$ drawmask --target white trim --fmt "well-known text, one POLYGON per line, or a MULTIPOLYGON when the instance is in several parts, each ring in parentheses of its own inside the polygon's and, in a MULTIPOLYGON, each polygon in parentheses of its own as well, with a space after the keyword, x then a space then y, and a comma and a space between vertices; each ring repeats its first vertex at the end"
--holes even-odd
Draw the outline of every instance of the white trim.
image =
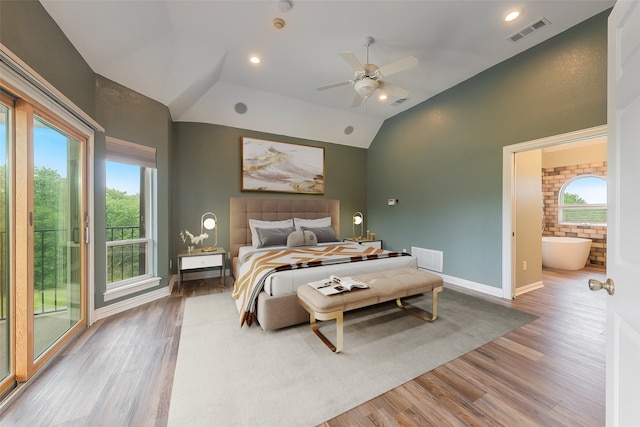
POLYGON ((110 241, 106 242, 106 247, 126 246, 127 245, 137 244, 139 243, 148 245, 153 242, 151 238, 142 237, 144 238, 127 239, 110 241))
POLYGON ((162 278, 156 277, 151 278, 135 282, 130 284, 119 286, 113 289, 109 289, 103 293, 104 301, 108 301, 125 296, 151 288, 157 286, 160 282, 162 278))
POLYGON ((41 76, 4 45, 0 42, 0 64, 4 65, 5 71, 11 70, 12 72, 2 72, 0 81, 5 81, 12 86, 16 86, 44 106, 48 106, 55 114, 60 114, 59 109, 52 105, 52 100, 68 114, 72 115, 75 119, 82 122, 84 126, 88 126, 93 130, 104 133, 105 129, 52 85, 41 76), (16 85, 16 80, 29 84, 29 88, 25 88, 24 85, 16 85), (46 102, 40 102, 45 97, 46 102))
POLYGON ((502 297, 510 300, 515 294, 513 279, 514 275, 513 270, 514 263, 513 259, 515 255, 514 248, 515 215, 513 211, 515 198, 514 190, 515 184, 515 153, 522 152, 567 143, 581 141, 607 135, 607 124, 595 127, 516 144, 503 147, 503 180, 502 215, 502 297))
POLYGON ((515 290, 515 296, 519 296, 537 289, 543 288, 544 286, 543 281, 538 281, 525 286, 517 287, 515 290))
POLYGON ((608 184, 608 180, 606 176, 598 175, 591 173, 577 175, 568 179, 563 183, 558 192, 558 200, 557 198, 558 211, 557 216, 558 224, 562 225, 585 226, 601 226, 606 227, 608 223, 597 223, 579 222, 563 221, 562 218, 565 211, 574 211, 598 209, 603 209, 608 212, 608 203, 589 203, 585 202, 584 204, 565 204, 564 200, 564 196, 568 187, 574 182, 586 178, 595 178, 603 180, 605 185, 605 191, 608 184))
POLYGON ((87 198, 87 205, 89 235, 88 239, 87 248, 87 314, 86 320, 87 326, 91 326, 95 322, 94 315, 95 299, 94 301, 95 287, 95 247, 94 240, 95 234, 95 229, 94 225, 95 221, 94 211, 95 207, 94 182, 94 137, 92 134, 87 143, 87 148, 88 152, 87 159, 87 174, 86 178, 87 198))
POLYGON ((97 309, 94 314, 97 321, 122 312, 142 305, 165 297, 170 296, 170 291, 169 286, 166 286, 157 290, 143 294, 133 298, 131 298, 97 309))
POLYGON ((435 274, 441 277, 446 285, 446 283, 485 294, 500 298, 502 294, 501 288, 496 287, 472 281, 465 279, 455 277, 425 269, 419 268, 420 270, 427 271, 431 273, 435 274))
POLYGON ((105 136, 106 146, 106 160, 113 162, 122 163, 155 169, 157 168, 156 161, 156 148, 134 143, 109 136, 105 136))

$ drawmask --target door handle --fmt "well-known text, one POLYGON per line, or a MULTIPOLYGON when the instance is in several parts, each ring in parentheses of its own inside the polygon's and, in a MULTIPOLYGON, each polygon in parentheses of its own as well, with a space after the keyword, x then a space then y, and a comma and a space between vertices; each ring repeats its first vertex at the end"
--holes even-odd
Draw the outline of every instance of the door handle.
POLYGON ((590 279, 588 282, 590 290, 594 291, 598 291, 602 289, 605 289, 608 293, 609 295, 613 295, 615 290, 615 285, 613 280, 609 278, 608 278, 605 283, 603 283, 596 279, 590 279))

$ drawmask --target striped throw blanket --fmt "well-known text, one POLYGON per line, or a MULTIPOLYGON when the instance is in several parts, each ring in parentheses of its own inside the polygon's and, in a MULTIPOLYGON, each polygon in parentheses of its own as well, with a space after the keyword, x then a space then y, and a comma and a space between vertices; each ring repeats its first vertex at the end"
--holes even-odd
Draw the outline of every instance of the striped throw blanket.
POLYGON ((235 300, 240 316, 240 326, 244 325, 251 326, 255 318, 255 309, 258 296, 263 289, 266 280, 271 274, 281 271, 335 264, 362 261, 399 256, 404 254, 358 245, 335 245, 330 246, 322 246, 291 248, 261 252, 249 256, 240 268, 239 275, 235 282, 232 295, 235 300))

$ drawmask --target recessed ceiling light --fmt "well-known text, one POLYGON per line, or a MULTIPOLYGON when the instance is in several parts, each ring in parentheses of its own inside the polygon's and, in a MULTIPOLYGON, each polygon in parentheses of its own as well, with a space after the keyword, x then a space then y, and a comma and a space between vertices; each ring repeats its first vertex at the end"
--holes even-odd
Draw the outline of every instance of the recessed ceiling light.
POLYGON ((388 99, 386 98, 388 98, 386 94, 382 94, 381 95, 380 94, 378 98, 380 101, 384 101, 388 99))
POLYGON ((518 18, 520 14, 520 11, 519 11, 515 10, 517 11, 512 11, 507 14, 504 19, 506 22, 510 22, 518 18))
POLYGON ((261 62, 260 58, 256 56, 252 56, 251 58, 250 56, 250 62, 254 64, 257 64, 261 62))

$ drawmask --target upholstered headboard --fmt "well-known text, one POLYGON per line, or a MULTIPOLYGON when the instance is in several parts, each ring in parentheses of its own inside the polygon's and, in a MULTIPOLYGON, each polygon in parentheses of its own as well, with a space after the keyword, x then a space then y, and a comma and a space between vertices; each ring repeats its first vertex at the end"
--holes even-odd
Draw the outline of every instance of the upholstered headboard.
POLYGON ((237 257, 240 246, 251 246, 251 233, 249 228, 248 219, 255 219, 271 221, 293 218, 315 219, 330 216, 337 236, 339 237, 340 231, 339 219, 340 215, 340 207, 339 200, 320 199, 316 200, 309 199, 247 198, 230 198, 230 259, 237 257))

